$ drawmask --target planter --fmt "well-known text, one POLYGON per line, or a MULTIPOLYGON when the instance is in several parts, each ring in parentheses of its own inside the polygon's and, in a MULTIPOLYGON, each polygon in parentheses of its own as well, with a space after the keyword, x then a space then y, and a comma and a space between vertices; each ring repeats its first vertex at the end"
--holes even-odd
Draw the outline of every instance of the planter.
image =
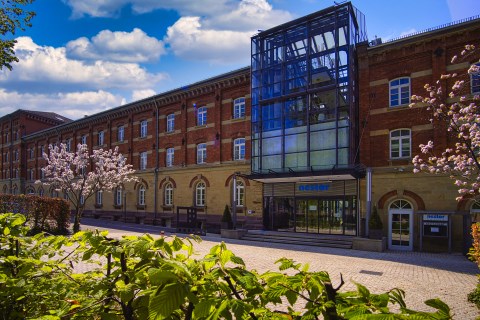
POLYGON ((221 229, 221 236, 222 238, 235 239, 241 239, 247 232, 247 230, 245 229, 234 229, 236 230, 230 229, 221 229))
POLYGON ((233 223, 231 222, 221 222, 221 229, 233 229, 233 223))

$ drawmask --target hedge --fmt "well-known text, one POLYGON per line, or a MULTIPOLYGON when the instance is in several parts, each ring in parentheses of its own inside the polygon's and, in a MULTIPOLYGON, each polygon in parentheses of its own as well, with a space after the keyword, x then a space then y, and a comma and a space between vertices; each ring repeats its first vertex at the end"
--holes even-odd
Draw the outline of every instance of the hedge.
POLYGON ((8 213, 6 212, 20 213, 26 216, 27 222, 32 229, 32 232, 36 233, 40 231, 44 231, 53 234, 68 234, 70 225, 70 210, 68 202, 62 199, 43 197, 32 195, 20 195, 0 194, 0 213, 8 213))

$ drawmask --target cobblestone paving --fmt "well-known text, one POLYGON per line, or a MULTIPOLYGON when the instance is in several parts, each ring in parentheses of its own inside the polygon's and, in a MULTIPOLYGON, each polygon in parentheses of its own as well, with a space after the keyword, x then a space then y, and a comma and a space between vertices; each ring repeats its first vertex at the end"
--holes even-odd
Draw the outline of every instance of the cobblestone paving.
MULTIPOLYGON (((361 283, 375 293, 385 292, 396 287, 405 290, 407 306, 414 309, 428 311, 429 307, 424 305, 423 301, 432 298, 440 298, 450 306, 454 314, 454 319, 474 319, 480 315, 476 307, 467 301, 467 294, 475 288, 478 270, 476 266, 461 255, 453 254, 436 254, 413 252, 386 252, 380 253, 341 249, 306 247, 296 245, 276 244, 237 240, 223 239, 216 235, 206 235, 201 243, 195 245, 196 251, 200 257, 207 253, 212 246, 221 241, 225 241, 229 249, 239 256, 243 258, 248 268, 264 272, 268 270, 278 270, 274 262, 282 257, 287 257, 301 263, 309 263, 311 271, 328 271, 335 286, 339 283, 341 273, 346 283, 341 289, 346 291, 355 289, 354 282, 361 283)), ((120 223, 92 221, 84 221, 84 229, 96 228, 101 229, 108 229, 112 237, 120 237, 124 235, 140 235, 146 232, 157 236, 160 232, 160 227, 131 225, 120 223), (95 224, 90 226, 86 223, 95 224)))

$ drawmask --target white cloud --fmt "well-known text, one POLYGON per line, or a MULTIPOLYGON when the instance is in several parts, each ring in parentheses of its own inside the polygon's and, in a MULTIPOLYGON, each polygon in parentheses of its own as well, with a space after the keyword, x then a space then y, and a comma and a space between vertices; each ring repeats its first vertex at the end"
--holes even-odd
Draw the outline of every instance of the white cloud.
POLYGON ((13 73, 5 70, 0 71, 0 84, 12 90, 20 91, 29 90, 46 91, 44 90, 59 92, 59 91, 113 89, 148 89, 166 78, 165 74, 158 73, 154 74, 134 63, 122 63, 97 60, 91 63, 69 59, 66 54, 65 47, 56 48, 48 46, 38 46, 28 37, 19 37, 15 48, 17 57, 21 60, 14 67, 13 73))
POLYGON ((273 10, 271 5, 265 0, 242 0, 235 9, 220 15, 205 18, 201 18, 197 16, 181 17, 175 24, 168 28, 167 35, 164 40, 169 46, 176 56, 189 60, 200 60, 222 64, 241 63, 248 64, 250 55, 250 38, 261 29, 266 29, 289 20, 293 17, 286 11, 273 10))
POLYGON ((163 42, 153 37, 149 37, 145 32, 140 29, 136 28, 131 32, 125 32, 105 30, 100 32, 90 40, 84 37, 73 40, 67 43, 66 48, 67 57, 79 59, 107 60, 125 62, 141 62, 154 61, 158 60, 161 55, 165 54, 165 50, 163 42))
POLYGON ((41 94, 23 93, 8 91, 4 89, 0 89, 0 107, 1 112, 0 116, 7 114, 21 108, 36 111, 56 112, 68 118, 75 119, 81 118, 85 115, 89 115, 122 105, 126 102, 122 97, 102 90, 96 91, 49 94, 41 94))
POLYGON ((147 89, 143 90, 134 90, 132 93, 132 101, 135 101, 140 100, 145 98, 150 97, 156 94, 156 93, 154 90, 150 89, 147 89))
POLYGON ((411 29, 401 32, 399 36, 400 36, 400 37, 409 35, 418 31, 414 28, 411 28, 411 29))

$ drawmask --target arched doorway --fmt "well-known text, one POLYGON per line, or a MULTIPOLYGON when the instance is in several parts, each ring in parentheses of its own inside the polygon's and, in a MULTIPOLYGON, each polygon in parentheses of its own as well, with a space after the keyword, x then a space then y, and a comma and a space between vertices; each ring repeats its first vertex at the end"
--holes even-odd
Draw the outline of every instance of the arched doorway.
POLYGON ((400 199, 391 203, 389 207, 389 214, 388 243, 389 249, 396 250, 413 251, 413 207, 408 201, 400 199))

